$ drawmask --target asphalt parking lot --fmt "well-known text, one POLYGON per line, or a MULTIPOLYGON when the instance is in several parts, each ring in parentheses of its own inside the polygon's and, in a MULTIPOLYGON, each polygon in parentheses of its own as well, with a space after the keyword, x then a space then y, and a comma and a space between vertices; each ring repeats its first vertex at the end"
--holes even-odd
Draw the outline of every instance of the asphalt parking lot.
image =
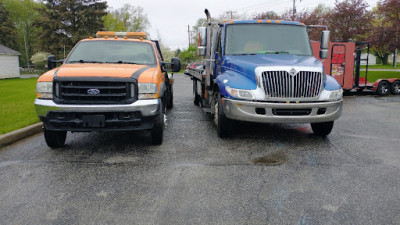
POLYGON ((299 225, 332 224, 400 224, 400 96, 378 97, 374 95, 345 96, 342 117, 337 121, 331 134, 326 138, 314 136, 308 124, 277 125, 241 123, 235 124, 233 137, 219 140, 213 121, 198 107, 193 105, 191 80, 183 74, 175 74, 174 108, 167 113, 167 127, 162 146, 151 146, 148 133, 115 133, 111 132, 95 133, 68 133, 65 148, 52 150, 47 147, 42 134, 38 134, 0 150, 0 224, 294 224, 299 225))

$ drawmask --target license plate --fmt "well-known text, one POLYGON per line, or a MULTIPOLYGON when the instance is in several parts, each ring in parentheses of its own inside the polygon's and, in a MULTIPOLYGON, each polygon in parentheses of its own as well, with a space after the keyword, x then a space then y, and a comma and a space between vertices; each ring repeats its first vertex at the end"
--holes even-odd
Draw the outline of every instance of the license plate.
POLYGON ((82 115, 83 125, 83 127, 91 127, 95 128, 104 127, 105 125, 105 116, 103 115, 82 115))

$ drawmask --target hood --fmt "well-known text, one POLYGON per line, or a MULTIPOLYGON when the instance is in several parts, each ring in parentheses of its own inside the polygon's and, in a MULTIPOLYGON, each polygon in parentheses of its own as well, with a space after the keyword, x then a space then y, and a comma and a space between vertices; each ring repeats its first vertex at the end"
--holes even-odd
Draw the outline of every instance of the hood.
POLYGON ((322 63, 313 56, 308 56, 285 54, 258 54, 256 55, 244 55, 226 56, 222 66, 224 71, 228 70, 232 70, 240 73, 248 77, 248 79, 252 80, 256 83, 255 76, 255 69, 261 66, 265 67, 272 66, 291 66, 295 67, 299 66, 304 67, 315 67, 322 68, 322 63))
POLYGON ((57 77, 109 77, 128 78, 132 76, 136 71, 141 72, 139 79, 139 83, 142 76, 152 76, 157 68, 155 67, 149 67, 146 65, 139 65, 133 64, 135 65, 125 64, 103 64, 93 63, 95 64, 87 63, 81 64, 65 64, 60 67, 57 71, 57 77), (148 67, 148 69, 142 69, 148 67))

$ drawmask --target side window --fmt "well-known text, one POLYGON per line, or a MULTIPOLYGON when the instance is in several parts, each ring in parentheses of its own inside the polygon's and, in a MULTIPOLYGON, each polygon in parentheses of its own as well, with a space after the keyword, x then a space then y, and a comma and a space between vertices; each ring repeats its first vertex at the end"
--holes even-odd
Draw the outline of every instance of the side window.
POLYGON ((218 53, 219 57, 222 55, 222 50, 221 35, 221 28, 218 29, 217 38, 217 47, 216 52, 218 53))

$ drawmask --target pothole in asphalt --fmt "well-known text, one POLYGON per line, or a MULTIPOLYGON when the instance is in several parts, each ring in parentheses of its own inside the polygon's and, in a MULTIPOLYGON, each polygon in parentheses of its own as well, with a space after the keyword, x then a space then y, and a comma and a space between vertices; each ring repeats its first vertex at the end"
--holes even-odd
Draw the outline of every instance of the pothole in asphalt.
POLYGON ((287 161, 287 159, 284 153, 280 152, 276 152, 265 156, 255 158, 251 161, 256 164, 263 164, 269 166, 281 165, 282 164, 287 161))

